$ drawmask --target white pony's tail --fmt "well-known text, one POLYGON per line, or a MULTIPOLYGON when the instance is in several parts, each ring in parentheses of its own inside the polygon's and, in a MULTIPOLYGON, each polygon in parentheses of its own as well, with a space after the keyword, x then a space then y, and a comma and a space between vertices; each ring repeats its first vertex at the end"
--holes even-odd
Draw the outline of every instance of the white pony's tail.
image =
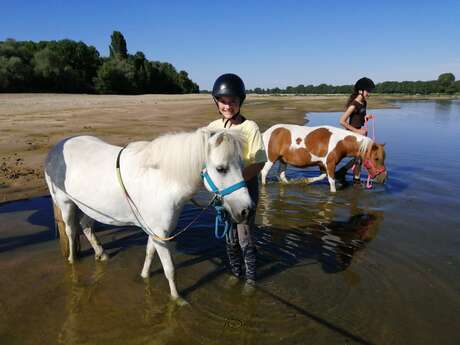
MULTIPOLYGON (((56 203, 54 199, 55 187, 50 178, 45 171, 45 178, 49 188, 53 206, 53 210, 55 227, 56 233, 59 237, 59 242, 62 255, 67 259, 70 254, 70 245, 67 234, 65 230, 65 224, 63 220, 61 211, 59 207, 56 203)), ((81 251, 80 236, 80 230, 75 237, 74 244, 75 242, 75 256, 78 257, 81 251)))

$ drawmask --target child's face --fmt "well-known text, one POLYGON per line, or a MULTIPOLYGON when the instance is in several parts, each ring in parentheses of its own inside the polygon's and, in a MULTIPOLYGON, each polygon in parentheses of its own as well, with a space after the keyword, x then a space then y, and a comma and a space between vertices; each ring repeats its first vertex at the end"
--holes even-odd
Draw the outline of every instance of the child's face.
POLYGON ((370 93, 366 90, 364 90, 361 92, 362 96, 366 99, 369 98, 370 93))
POLYGON ((229 119, 233 118, 240 110, 240 101, 238 97, 226 96, 221 97, 217 98, 217 105, 220 112, 224 117, 224 118, 229 119))

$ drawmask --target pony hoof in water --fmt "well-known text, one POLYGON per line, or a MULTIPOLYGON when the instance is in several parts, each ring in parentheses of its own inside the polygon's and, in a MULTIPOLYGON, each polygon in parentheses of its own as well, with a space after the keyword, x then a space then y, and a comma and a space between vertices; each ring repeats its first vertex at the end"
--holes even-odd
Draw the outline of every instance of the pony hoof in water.
POLYGON ((171 297, 172 302, 178 306, 181 307, 188 306, 191 304, 188 302, 183 298, 179 296, 180 297, 171 297))
POLYGON ((95 260, 98 261, 107 261, 109 258, 108 254, 104 252, 100 254, 95 254, 95 260))

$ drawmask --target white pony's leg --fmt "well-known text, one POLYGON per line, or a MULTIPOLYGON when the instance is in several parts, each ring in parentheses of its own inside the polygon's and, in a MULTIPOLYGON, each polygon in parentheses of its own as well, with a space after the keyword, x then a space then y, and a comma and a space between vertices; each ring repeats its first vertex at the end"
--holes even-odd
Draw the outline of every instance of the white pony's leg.
POLYGON ((262 184, 266 184, 266 178, 268 174, 274 163, 269 160, 268 159, 264 166, 262 170, 261 171, 261 180, 262 184))
POLYGON ((149 277, 150 268, 155 251, 154 241, 153 236, 149 236, 146 249, 146 255, 144 265, 142 270, 141 275, 144 279, 149 277))
POLYGON ((94 222, 91 218, 86 215, 83 215, 80 221, 80 224, 86 237, 93 248, 95 252, 95 259, 97 260, 104 261, 108 259, 108 255, 104 252, 103 248, 100 244, 92 228, 94 223, 94 222))
POLYGON ((67 235, 69 243, 69 255, 68 259, 69 263, 73 263, 75 259, 75 254, 76 236, 78 236, 78 229, 75 218, 77 209, 76 205, 70 200, 64 201, 64 203, 61 199, 57 206, 61 209, 62 219, 65 225, 65 231, 67 235))
POLYGON ((163 267, 164 273, 169 283, 172 299, 178 299, 179 295, 177 291, 175 280, 175 271, 170 251, 167 245, 158 243, 159 242, 154 242, 154 245, 157 251, 161 261, 163 267))
POLYGON ((306 178, 305 181, 308 185, 309 184, 319 181, 320 181, 326 178, 327 174, 325 173, 324 173, 320 175, 319 176, 310 178, 306 178))
POLYGON ((280 161, 279 166, 279 175, 280 181, 284 183, 288 183, 289 182, 286 177, 286 175, 285 173, 287 168, 287 164, 284 163, 280 161))

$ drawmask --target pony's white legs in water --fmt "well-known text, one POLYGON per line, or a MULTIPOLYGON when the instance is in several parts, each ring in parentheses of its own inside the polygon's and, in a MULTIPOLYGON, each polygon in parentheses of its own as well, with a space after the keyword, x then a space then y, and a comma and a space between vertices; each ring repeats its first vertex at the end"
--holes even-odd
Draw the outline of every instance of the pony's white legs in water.
POLYGON ((280 161, 279 166, 279 175, 280 181, 284 183, 288 183, 288 181, 285 173, 287 168, 287 164, 284 163, 280 161))
POLYGON ((149 236, 146 249, 146 256, 141 275, 144 279, 149 277, 150 268, 155 251, 154 241, 153 236, 149 236))
POLYGON ((266 184, 266 178, 268 174, 274 163, 269 160, 268 159, 264 166, 262 170, 261 171, 261 180, 262 184, 266 184))
POLYGON ((77 206, 71 200, 66 197, 63 197, 63 195, 55 195, 57 205, 61 211, 63 221, 65 225, 65 231, 67 235, 69 243, 69 255, 68 259, 69 263, 73 263, 75 259, 75 248, 77 240, 78 232, 79 228, 77 224, 76 219, 77 206))
POLYGON ((80 220, 80 224, 86 237, 93 248, 95 252, 95 259, 97 260, 104 261, 108 259, 108 256, 104 251, 93 231, 92 227, 94 222, 91 218, 84 214, 80 220))
POLYGON ((334 159, 329 160, 328 158, 328 162, 326 164, 326 171, 330 188, 330 192, 335 193, 336 191, 335 179, 335 175, 336 163, 334 159))
POLYGON ((310 184, 315 182, 320 181, 326 178, 327 174, 326 173, 322 173, 322 174, 316 177, 306 178, 305 181, 307 184, 310 184))
POLYGON ((335 193, 336 191, 335 179, 328 175, 328 179, 330 186, 330 192, 331 192, 335 193))
POLYGON ((160 243, 154 241, 154 246, 160 258, 163 267, 164 273, 169 283, 172 299, 178 299, 179 295, 177 291, 175 280, 175 271, 170 251, 166 244, 160 243))

